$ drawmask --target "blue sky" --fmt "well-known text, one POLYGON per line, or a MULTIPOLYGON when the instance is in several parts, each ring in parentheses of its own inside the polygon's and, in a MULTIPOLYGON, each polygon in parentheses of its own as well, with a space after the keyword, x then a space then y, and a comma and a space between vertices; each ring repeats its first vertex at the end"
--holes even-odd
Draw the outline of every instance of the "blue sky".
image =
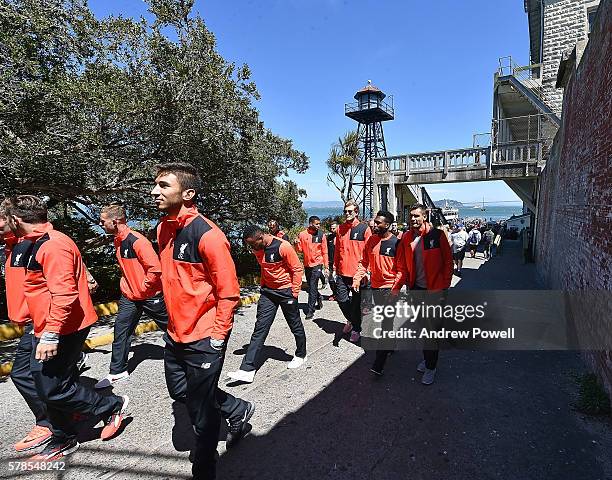
MULTIPOLYGON (((196 0, 194 8, 217 38, 219 51, 225 58, 238 64, 248 63, 262 98, 256 105, 266 126, 279 135, 290 139, 311 158, 311 167, 305 175, 291 175, 308 193, 307 201, 339 200, 337 192, 326 184, 326 160, 331 144, 345 132, 356 127, 355 123, 344 115, 344 103, 353 101, 353 94, 370 80, 386 93, 394 96, 396 119, 384 124, 388 155, 471 146, 473 133, 489 131, 491 118, 493 74, 500 56, 512 55, 519 64, 528 64, 528 26, 522 0, 441 0, 422 2, 410 0, 196 0)), ((484 198, 488 201, 519 200, 503 182, 481 182, 468 184, 447 184, 427 187, 433 199, 447 197, 466 202, 484 198)), ((121 14, 132 17, 146 14, 146 4, 140 0, 93 0, 90 5, 96 15, 121 14)))

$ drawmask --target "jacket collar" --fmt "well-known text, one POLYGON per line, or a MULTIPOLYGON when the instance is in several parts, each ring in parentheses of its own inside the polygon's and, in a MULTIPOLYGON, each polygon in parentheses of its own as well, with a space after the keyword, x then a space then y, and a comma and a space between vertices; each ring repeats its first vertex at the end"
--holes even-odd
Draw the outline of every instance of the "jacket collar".
MULTIPOLYGON (((421 226, 418 232, 418 236, 423 236, 429 233, 431 229, 431 224, 428 222, 424 222, 421 226)), ((413 239, 417 238, 416 237, 414 230, 410 230, 412 240, 413 239)))
POLYGON ((172 219, 166 216, 162 220, 163 222, 171 224, 174 228, 178 229, 182 229, 189 221, 199 215, 199 213, 196 206, 186 207, 187 206, 182 206, 176 218, 172 219))
POLYGON ((31 233, 24 236, 24 239, 32 241, 36 241, 45 234, 53 229, 53 225, 49 222, 44 223, 36 225, 31 233))
POLYGON ((130 233, 131 233, 131 229, 126 225, 126 228, 122 231, 115 235, 115 239, 121 242, 121 241, 125 240, 130 233))

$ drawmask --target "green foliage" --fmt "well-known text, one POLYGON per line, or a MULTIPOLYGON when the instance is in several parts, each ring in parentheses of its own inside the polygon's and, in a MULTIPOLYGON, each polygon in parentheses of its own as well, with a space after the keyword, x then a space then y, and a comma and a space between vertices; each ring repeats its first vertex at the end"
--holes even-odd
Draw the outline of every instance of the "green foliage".
POLYGON ((156 21, 151 22, 114 17, 95 19, 84 0, 6 0, 0 10, 0 150, 0 195, 27 193, 45 195, 83 210, 82 214, 94 223, 100 206, 114 200, 128 205, 131 219, 158 217, 149 195, 156 164, 180 160, 195 164, 202 173, 205 187, 199 205, 202 212, 223 226, 283 212, 285 224, 300 223, 303 213, 296 184, 282 179, 290 169, 303 173, 308 167, 308 157, 292 147, 292 141, 278 137, 265 128, 251 102, 259 97, 247 66, 237 67, 217 54, 215 38, 201 18, 190 15, 192 0, 151 0, 149 4, 156 21))
MULTIPOLYGON (((84 0, 4 0, 0 8, 0 197, 16 193, 48 196, 54 208, 56 225, 76 240, 95 276, 114 280, 112 246, 89 247, 100 234, 89 227, 96 224, 100 207, 113 201, 125 204, 131 221, 154 221, 160 216, 150 198, 156 165, 170 161, 185 161, 197 166, 202 175, 204 187, 198 205, 201 212, 219 224, 234 244, 239 245, 237 233, 245 222, 264 222, 270 216, 278 216, 283 225, 303 224, 305 215, 300 198, 306 194, 287 178, 289 170, 305 173, 309 164, 307 156, 294 148, 291 140, 280 138, 265 128, 253 103, 259 96, 247 65, 240 66, 227 62, 216 50, 216 40, 202 19, 191 14, 193 0, 148 0, 155 21, 117 17, 96 19, 84 0)), ((243 254, 238 250, 235 255, 239 263, 243 254)))
POLYGON ((608 415, 611 411, 610 399, 607 393, 601 385, 596 375, 592 373, 581 375, 577 380, 579 385, 579 397, 575 406, 578 411, 591 415, 608 415))
POLYGON ((329 171, 327 178, 328 183, 333 185, 339 192, 341 200, 344 202, 351 198, 354 191, 354 186, 357 176, 361 174, 364 166, 363 159, 359 144, 359 137, 357 131, 350 131, 332 145, 328 159, 326 163, 329 171))

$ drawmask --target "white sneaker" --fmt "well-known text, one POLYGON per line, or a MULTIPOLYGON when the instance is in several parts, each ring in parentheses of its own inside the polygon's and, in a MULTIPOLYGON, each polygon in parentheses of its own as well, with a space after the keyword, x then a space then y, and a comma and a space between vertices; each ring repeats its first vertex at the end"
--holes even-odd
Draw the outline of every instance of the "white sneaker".
POLYGON ((425 360, 424 360, 420 362, 417 367, 417 371, 421 373, 425 373, 426 369, 426 364, 425 360))
POLYGON ((352 330, 350 337, 350 342, 354 343, 358 342, 361 336, 359 332, 353 331, 352 330))
POLYGON ((111 386, 118 381, 124 379, 129 378, 129 372, 125 371, 118 374, 110 374, 95 384, 94 389, 102 389, 107 388, 111 386))
POLYGON ((352 328, 352 324, 349 322, 347 322, 343 328, 343 333, 346 333, 344 334, 351 332, 352 328))
POLYGON ((430 385, 435 382, 434 381, 436 372, 436 369, 428 369, 426 368, 424 373, 422 379, 421 383, 425 385, 430 385))
POLYGON ((300 367, 307 361, 307 357, 302 358, 297 356, 294 356, 291 361, 287 363, 287 368, 290 369, 296 369, 300 367))
POLYGON ((243 381, 241 382, 251 383, 254 381, 254 377, 256 372, 255 370, 249 371, 238 370, 236 371, 227 373, 227 377, 237 381, 243 381))

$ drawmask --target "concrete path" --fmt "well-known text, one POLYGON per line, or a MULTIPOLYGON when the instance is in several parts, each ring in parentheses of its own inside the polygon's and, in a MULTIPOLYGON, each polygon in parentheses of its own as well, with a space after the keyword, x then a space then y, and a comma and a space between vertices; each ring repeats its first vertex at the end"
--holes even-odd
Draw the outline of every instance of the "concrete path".
MULTIPOLYGON (((414 367, 420 359, 417 352, 400 351, 391 357, 383 378, 374 378, 369 371, 373 354, 345 341, 335 341, 343 323, 337 304, 328 301, 315 320, 305 323, 310 357, 305 368, 291 372, 284 367, 296 347, 280 312, 268 338, 263 364, 252 385, 222 387, 257 404, 257 411, 252 420, 253 431, 233 450, 227 453, 223 442, 219 442, 219 479, 393 479, 558 479, 579 480, 612 479, 612 427, 609 421, 586 419, 572 410, 576 387, 572 375, 585 371, 578 354, 571 352, 494 352, 442 351, 436 383, 429 387, 422 386, 414 367)), ((193 440, 185 410, 170 400, 164 385, 161 334, 151 333, 138 338, 133 347, 130 380, 118 385, 115 391, 131 395, 133 419, 122 435, 106 443, 96 438, 101 430, 83 425, 80 450, 69 457, 64 471, 43 473, 10 470, 27 457, 15 456, 10 446, 31 427, 32 417, 10 381, 0 384, 0 478, 83 479, 171 479, 190 478, 189 450, 193 440)), ((503 256, 489 261, 467 259, 463 279, 454 278, 456 289, 538 289, 533 265, 522 265, 517 247, 509 245, 503 256)), ((224 372, 238 367, 255 322, 255 306, 240 309, 229 347, 224 372)), ((104 346, 90 356, 92 366, 81 379, 90 385, 107 373, 110 349, 104 346)), ((304 291, 299 300, 307 301, 304 291)))

